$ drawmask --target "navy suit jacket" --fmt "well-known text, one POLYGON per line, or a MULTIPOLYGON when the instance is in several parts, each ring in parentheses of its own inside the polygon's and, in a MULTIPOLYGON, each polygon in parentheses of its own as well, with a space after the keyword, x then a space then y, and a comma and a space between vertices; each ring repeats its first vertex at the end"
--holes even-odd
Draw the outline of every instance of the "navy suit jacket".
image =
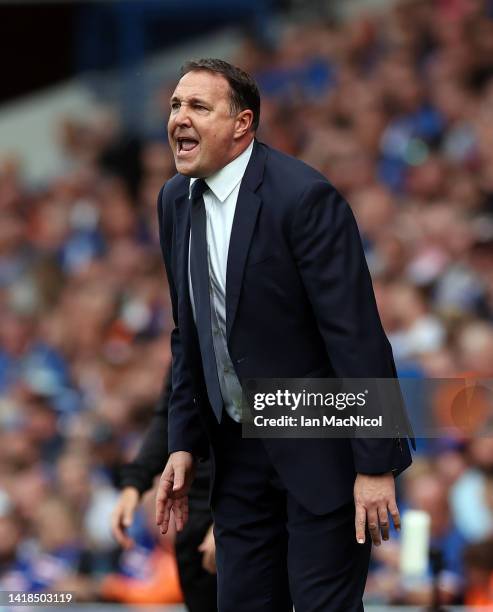
MULTIPOLYGON (((256 141, 240 188, 229 245, 226 282, 226 322, 229 353, 240 382, 250 378, 300 378, 304 377, 389 378, 396 376, 392 352, 381 324, 356 222, 346 201, 323 175, 302 162, 256 141)), ((166 183, 159 194, 158 207, 161 245, 168 278, 175 326, 171 336, 172 352, 172 391, 169 404, 169 452, 185 450, 199 457, 207 455, 210 442, 214 472, 214 440, 217 424, 208 401, 203 375, 197 335, 191 309, 188 282, 188 254, 190 225, 189 178, 178 174, 166 183)), ((412 462, 407 437, 393 439, 264 439, 266 450, 286 487, 303 505, 321 515, 351 500, 356 472, 374 474, 392 471, 399 473, 412 462)))

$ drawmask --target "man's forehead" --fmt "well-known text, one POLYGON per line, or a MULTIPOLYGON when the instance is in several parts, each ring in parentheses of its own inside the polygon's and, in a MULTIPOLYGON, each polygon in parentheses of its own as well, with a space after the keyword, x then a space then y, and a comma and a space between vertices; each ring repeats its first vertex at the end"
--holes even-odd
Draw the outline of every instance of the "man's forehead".
POLYGON ((200 71, 190 71, 181 77, 171 97, 178 96, 194 97, 201 98, 209 93, 217 96, 218 93, 223 93, 229 95, 229 83, 222 75, 209 71, 204 70, 200 71))

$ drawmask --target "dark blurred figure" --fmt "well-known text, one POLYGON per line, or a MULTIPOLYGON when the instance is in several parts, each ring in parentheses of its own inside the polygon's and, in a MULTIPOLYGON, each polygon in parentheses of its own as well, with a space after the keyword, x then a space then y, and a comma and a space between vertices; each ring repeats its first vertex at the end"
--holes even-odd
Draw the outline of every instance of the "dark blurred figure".
MULTIPOLYGON (((175 547, 180 579, 186 605, 190 612, 217 612, 217 596, 215 558, 215 546, 212 531, 212 519, 208 501, 210 477, 210 462, 198 462, 196 477, 189 498, 190 515, 187 527, 176 535, 175 547)), ((135 511, 144 492, 152 488, 154 477, 162 473, 168 457, 167 441, 168 437, 168 403, 171 390, 171 375, 168 380, 154 412, 153 417, 141 446, 140 451, 134 461, 122 467, 120 487, 122 491, 113 515, 112 525, 114 534, 118 542, 127 549, 133 546, 134 542, 125 531, 132 526, 135 511)))

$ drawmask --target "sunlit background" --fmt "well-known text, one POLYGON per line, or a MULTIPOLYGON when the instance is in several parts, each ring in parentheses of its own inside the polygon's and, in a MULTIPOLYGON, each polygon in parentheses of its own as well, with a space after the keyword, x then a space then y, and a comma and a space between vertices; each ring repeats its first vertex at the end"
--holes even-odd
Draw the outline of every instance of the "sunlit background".
MULTIPOLYGON (((170 304, 157 236, 156 198, 161 184, 175 173, 166 138, 168 99, 185 59, 221 56, 254 74, 262 93, 260 140, 306 161, 323 172, 347 198, 358 220, 382 318, 401 375, 418 378, 493 377, 493 2, 489 0, 332 1, 328 0, 117 0, 85 2, 1 2, 0 7, 0 432, 0 590, 37 591, 70 590, 83 602, 179 604, 172 536, 159 538, 153 525, 153 492, 146 495, 132 532, 139 545, 123 553, 110 535, 109 517, 118 495, 119 466, 134 456, 150 418, 169 363, 170 304)), ((439 585, 443 603, 493 604, 493 440, 491 436, 445 435, 435 440, 420 439, 414 465, 399 480, 400 506, 430 513, 432 546, 442 557, 439 585)), ((374 551, 366 592, 366 602, 379 606, 425 604, 431 602, 431 571, 409 582, 399 570, 399 535, 374 551)), ((446 391, 420 407, 448 420, 446 391)))

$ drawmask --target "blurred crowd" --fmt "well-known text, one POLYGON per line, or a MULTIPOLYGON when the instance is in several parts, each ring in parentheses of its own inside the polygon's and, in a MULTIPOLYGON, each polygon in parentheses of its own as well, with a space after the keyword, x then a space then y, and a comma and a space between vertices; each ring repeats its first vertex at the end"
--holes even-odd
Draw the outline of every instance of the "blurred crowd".
MULTIPOLYGON (((170 304, 158 239, 156 199, 161 184, 175 173, 165 134, 169 94, 174 83, 165 84, 155 95, 164 119, 154 134, 129 134, 111 109, 99 110, 85 119, 61 118, 57 137, 64 152, 65 166, 44 184, 32 185, 23 180, 21 161, 1 150, 0 181, 0 590, 72 590, 84 601, 180 601, 171 537, 161 538, 153 525, 153 494, 148 494, 132 532, 138 545, 130 551, 120 551, 110 534, 110 515, 118 495, 119 467, 134 456, 158 397, 169 362, 170 304)), ((245 37, 232 61, 255 75, 262 92, 260 140, 306 161, 326 175, 351 204, 359 225, 381 315, 402 377, 487 379, 493 375, 493 4, 485 0, 402 0, 377 13, 362 14, 342 24, 322 21, 285 26, 275 47, 245 37)), ((450 385, 427 406, 444 425, 443 436, 419 440, 414 465, 399 480, 400 507, 429 511, 433 549, 438 560, 438 584, 443 602, 493 603, 493 423, 477 420, 492 403, 483 387, 478 409, 474 403, 471 428, 447 431, 451 399, 462 389, 450 385)), ((399 573, 399 537, 374 550, 366 600, 382 604, 430 602, 433 572, 418 581, 403 580, 399 573)))

